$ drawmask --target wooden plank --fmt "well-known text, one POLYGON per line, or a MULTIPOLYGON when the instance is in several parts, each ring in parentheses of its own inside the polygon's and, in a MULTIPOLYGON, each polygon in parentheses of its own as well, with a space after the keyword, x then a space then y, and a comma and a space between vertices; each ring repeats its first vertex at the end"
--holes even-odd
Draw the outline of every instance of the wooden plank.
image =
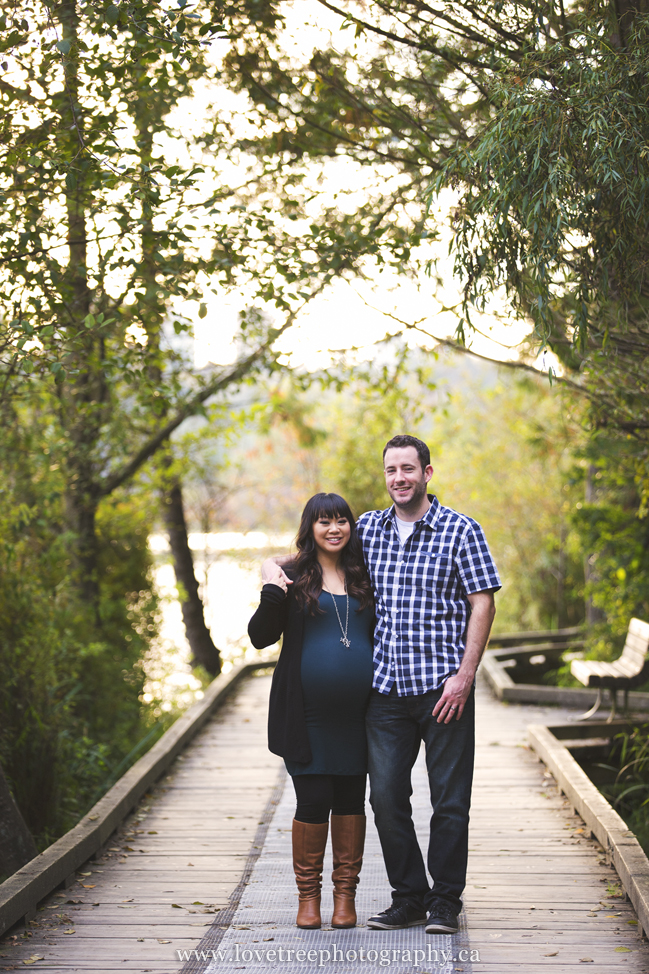
POLYGON ((222 740, 216 720, 203 729, 183 758, 181 772, 176 773, 177 764, 109 843, 116 850, 80 869, 77 882, 61 894, 55 894, 30 926, 31 941, 12 949, 12 957, 20 964, 32 954, 37 943, 43 946, 36 951, 47 958, 35 966, 49 972, 61 969, 72 971, 136 970, 177 971, 182 965, 172 950, 175 945, 192 948, 226 908, 241 877, 281 765, 280 759, 268 754, 266 746, 266 703, 270 681, 267 677, 243 682, 224 706, 223 717, 243 711, 249 717, 238 740, 245 742, 246 759, 250 765, 248 783, 241 773, 241 763, 232 761, 231 740, 222 740), (213 757, 209 767, 220 767, 194 796, 191 807, 192 823, 188 828, 184 799, 178 801, 196 774, 205 775, 205 746, 213 757), (157 939, 174 940, 173 944, 157 945, 157 939), (64 935, 64 929, 75 929, 75 935, 64 935), (235 765, 233 775, 228 774, 227 765, 235 765), (125 852, 126 846, 145 852, 125 852), (224 816, 213 814, 217 804, 224 816))
POLYGON ((37 903, 47 895, 99 850, 150 786, 158 779, 242 679, 261 664, 254 663, 235 666, 228 674, 217 677, 205 692, 204 698, 183 714, 151 749, 130 768, 126 773, 81 820, 73 829, 0 885, 0 935, 36 907, 37 903))

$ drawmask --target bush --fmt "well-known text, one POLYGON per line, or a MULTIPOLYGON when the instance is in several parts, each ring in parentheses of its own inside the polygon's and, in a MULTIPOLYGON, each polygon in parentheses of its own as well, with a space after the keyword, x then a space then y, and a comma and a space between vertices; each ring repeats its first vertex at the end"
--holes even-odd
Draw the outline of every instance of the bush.
POLYGON ((69 538, 61 532, 57 477, 34 451, 22 452, 21 471, 4 469, 4 488, 0 493, 0 664, 4 678, 0 684, 0 759, 21 812, 41 849, 74 825, 113 781, 115 768, 152 729, 148 711, 139 703, 144 676, 142 662, 152 636, 156 634, 157 606, 151 587, 147 513, 141 502, 128 496, 106 502, 99 511, 98 532, 101 554, 101 596, 99 617, 77 598, 69 555, 69 538), (28 500, 16 503, 17 488, 27 472, 31 472, 28 500))

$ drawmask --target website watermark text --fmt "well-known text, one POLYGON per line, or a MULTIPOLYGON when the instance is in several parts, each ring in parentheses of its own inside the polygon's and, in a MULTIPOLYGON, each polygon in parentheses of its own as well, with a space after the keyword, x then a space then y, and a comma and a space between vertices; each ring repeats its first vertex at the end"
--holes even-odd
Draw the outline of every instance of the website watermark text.
POLYGON ((198 960, 218 962, 224 964, 253 963, 307 963, 322 968, 333 963, 368 963, 386 967, 396 964, 411 964, 415 966, 426 963, 443 964, 459 962, 480 963, 480 953, 478 949, 461 947, 454 950, 437 948, 427 944, 426 949, 412 948, 342 949, 332 942, 327 948, 291 948, 280 946, 269 948, 248 947, 237 943, 231 948, 191 949, 176 949, 178 961, 198 960))

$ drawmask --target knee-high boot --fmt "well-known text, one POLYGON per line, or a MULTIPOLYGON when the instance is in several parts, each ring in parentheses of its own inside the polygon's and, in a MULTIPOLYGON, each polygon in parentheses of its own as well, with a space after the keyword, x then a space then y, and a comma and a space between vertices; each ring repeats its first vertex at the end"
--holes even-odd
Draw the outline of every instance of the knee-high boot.
POLYGON ((334 868, 332 874, 334 886, 334 909, 331 927, 344 928, 355 926, 357 921, 355 906, 356 887, 359 881, 359 875, 362 865, 366 826, 366 817, 362 815, 331 815, 331 828, 333 859, 334 868))
POLYGON ((318 824, 304 823, 294 819, 292 825, 293 864, 299 895, 299 905, 296 923, 299 928, 316 929, 321 927, 320 903, 321 899, 321 881, 324 855, 328 831, 328 823, 318 824))

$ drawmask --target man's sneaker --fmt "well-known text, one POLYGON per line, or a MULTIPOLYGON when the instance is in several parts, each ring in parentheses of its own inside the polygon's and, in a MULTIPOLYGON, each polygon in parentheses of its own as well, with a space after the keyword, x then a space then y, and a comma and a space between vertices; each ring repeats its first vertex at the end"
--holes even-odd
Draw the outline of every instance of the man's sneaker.
POLYGON ((434 934, 439 933, 457 933, 458 929, 458 924, 457 913, 450 905, 440 902, 432 908, 427 920, 425 929, 426 933, 434 934))
POLYGON ((405 903, 398 905, 393 905, 380 914, 368 918, 367 925, 370 928, 388 930, 396 930, 422 924, 426 922, 426 914, 424 911, 405 903))

